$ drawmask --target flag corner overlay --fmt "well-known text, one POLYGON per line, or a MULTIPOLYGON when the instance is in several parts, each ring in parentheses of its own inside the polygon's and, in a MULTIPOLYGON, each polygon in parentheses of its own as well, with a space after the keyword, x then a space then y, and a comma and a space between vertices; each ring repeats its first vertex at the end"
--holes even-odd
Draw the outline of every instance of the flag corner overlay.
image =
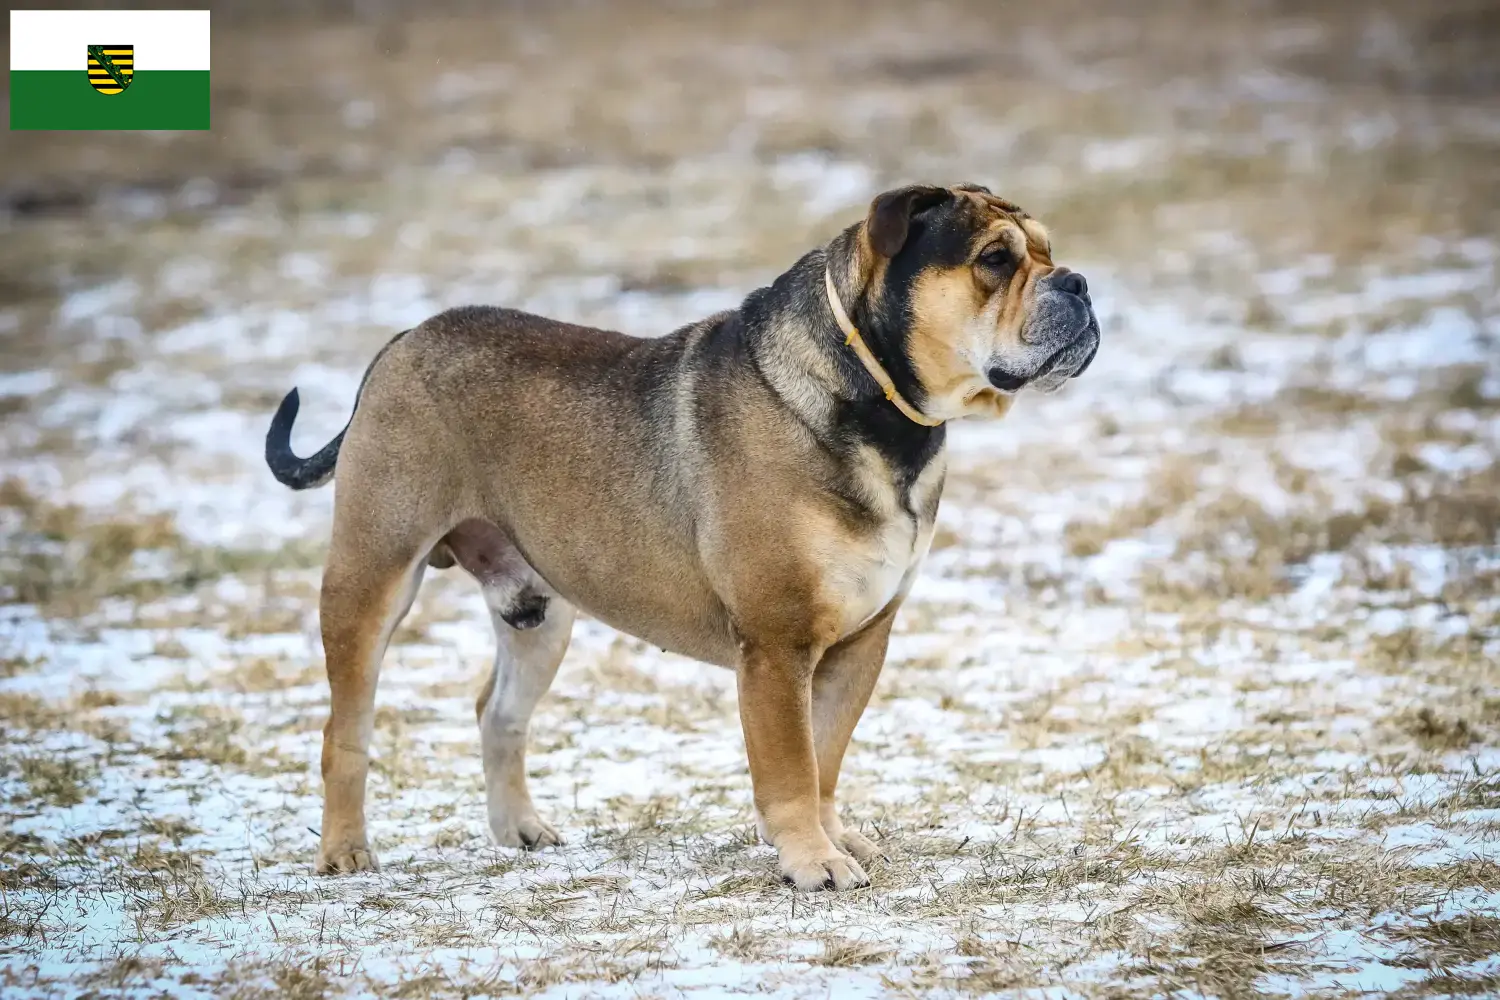
POLYGON ((10 15, 10 130, 207 130, 210 126, 210 12, 206 10, 11 10, 10 15))

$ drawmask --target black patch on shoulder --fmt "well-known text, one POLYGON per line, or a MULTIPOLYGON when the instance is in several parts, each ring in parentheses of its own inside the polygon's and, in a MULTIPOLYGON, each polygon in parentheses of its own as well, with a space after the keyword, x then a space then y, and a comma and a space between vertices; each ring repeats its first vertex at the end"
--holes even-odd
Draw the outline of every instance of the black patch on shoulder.
POLYGON ((872 445, 893 469, 902 507, 911 511, 910 490, 931 461, 939 454, 946 440, 946 425, 928 427, 914 423, 881 395, 872 400, 845 401, 838 406, 835 417, 835 436, 843 442, 845 451, 853 451, 855 445, 872 445))
POLYGON ((694 357, 701 372, 735 373, 754 365, 749 344, 745 311, 759 303, 767 289, 758 289, 751 292, 739 309, 716 314, 703 321, 703 335, 696 341, 694 357))

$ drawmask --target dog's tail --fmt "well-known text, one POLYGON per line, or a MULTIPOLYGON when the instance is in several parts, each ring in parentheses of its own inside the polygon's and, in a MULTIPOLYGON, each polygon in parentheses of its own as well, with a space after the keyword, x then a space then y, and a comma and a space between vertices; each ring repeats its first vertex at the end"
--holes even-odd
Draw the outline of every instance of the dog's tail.
POLYGON ((350 419, 336 436, 313 455, 305 459, 297 456, 291 449, 290 433, 300 407, 300 395, 295 387, 284 397, 273 416, 266 436, 265 451, 266 462, 277 481, 294 490, 316 489, 323 486, 333 479, 340 449, 371 372, 390 347, 411 331, 407 330, 398 334, 382 347, 366 369, 357 392, 350 419))
POLYGON ((265 451, 266 462, 277 481, 294 490, 312 489, 326 485, 333 477, 338 456, 348 425, 320 450, 308 458, 300 458, 291 450, 290 439, 291 430, 300 406, 299 390, 294 387, 283 399, 273 417, 266 436, 265 451))

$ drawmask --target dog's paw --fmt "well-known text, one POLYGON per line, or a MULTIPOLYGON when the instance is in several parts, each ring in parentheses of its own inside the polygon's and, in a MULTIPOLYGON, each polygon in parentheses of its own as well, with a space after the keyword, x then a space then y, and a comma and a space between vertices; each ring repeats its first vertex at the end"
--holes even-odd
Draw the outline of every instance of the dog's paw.
POLYGON ((526 850, 534 850, 562 845, 565 840, 554 826, 539 817, 534 811, 514 818, 492 816, 490 821, 491 831, 496 843, 501 846, 526 850))
POLYGON ((831 838, 840 849, 861 863, 866 863, 875 858, 884 856, 878 845, 860 833, 850 828, 845 827, 836 835, 829 834, 831 838))
POLYGON ((345 874, 362 871, 379 871, 379 863, 377 857, 362 838, 357 841, 346 841, 340 844, 320 844, 315 863, 315 872, 319 875, 345 874))
POLYGON ((801 891, 834 890, 843 890, 867 887, 870 883, 868 877, 857 861, 844 854, 835 852, 831 855, 806 859, 791 857, 784 850, 781 855, 781 870, 783 881, 801 891))

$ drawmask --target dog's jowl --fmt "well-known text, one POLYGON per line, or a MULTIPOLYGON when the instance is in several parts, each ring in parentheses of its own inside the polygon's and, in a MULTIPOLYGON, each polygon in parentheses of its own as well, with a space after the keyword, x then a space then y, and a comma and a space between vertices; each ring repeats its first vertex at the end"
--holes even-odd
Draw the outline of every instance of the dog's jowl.
POLYGON ((576 608, 662 648, 735 670, 759 831, 777 849, 784 878, 802 889, 861 887, 875 845, 840 818, 834 795, 847 743, 881 670, 892 622, 928 549, 944 481, 946 421, 969 416, 999 417, 1028 386, 1050 392, 1088 367, 1100 336, 1083 276, 1053 263, 1048 233, 1019 208, 978 186, 910 186, 878 195, 866 216, 731 309, 659 338, 637 338, 501 308, 467 307, 444 312, 394 339, 370 364, 346 430, 311 458, 298 459, 288 446, 299 399, 293 389, 272 420, 265 455, 278 480, 298 490, 340 480, 319 610, 332 701, 321 753, 325 795, 317 871, 340 872, 377 867, 366 833, 364 799, 375 690, 383 652, 428 567, 461 566, 481 584, 499 642, 494 668, 477 705, 491 828, 502 845, 540 847, 563 842, 530 801, 523 759, 530 717, 564 657, 576 608))

